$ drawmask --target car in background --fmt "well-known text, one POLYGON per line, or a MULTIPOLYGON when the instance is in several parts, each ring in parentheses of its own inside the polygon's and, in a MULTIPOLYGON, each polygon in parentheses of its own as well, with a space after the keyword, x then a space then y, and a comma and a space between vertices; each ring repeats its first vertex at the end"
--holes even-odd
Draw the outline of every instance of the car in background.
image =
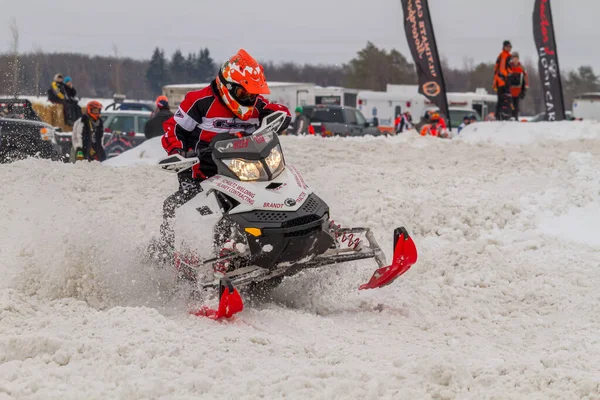
POLYGON ((143 143, 146 139, 144 132, 144 127, 151 117, 151 112, 147 111, 133 111, 119 110, 117 111, 109 111, 103 112, 101 117, 104 123, 104 130, 103 145, 107 158, 114 157, 143 143))
POLYGON ((470 118, 470 117, 474 116, 479 123, 481 121, 481 117, 477 111, 473 109, 467 108, 450 107, 449 109, 451 126, 454 128, 458 128, 458 126, 462 123, 465 116, 470 118))
POLYGON ((105 107, 105 111, 145 111, 152 112, 156 109, 151 103, 127 101, 122 103, 112 103, 105 107))
POLYGON ((377 136, 382 134, 377 127, 367 121, 363 114, 358 110, 351 107, 332 105, 309 105, 303 107, 303 114, 309 118, 311 125, 314 129, 316 134, 320 134, 324 137, 339 136, 345 137, 370 135, 377 136))
POLYGON ((8 118, 0 117, 0 163, 6 163, 30 157, 38 157, 58 161, 62 160, 61 154, 55 138, 56 133, 56 129, 47 123, 19 118, 8 118))
POLYGON ((9 118, 22 119, 34 121, 41 121, 40 117, 37 114, 33 109, 32 103, 28 99, 12 98, 0 98, 0 115, 9 118))
POLYGON ((126 96, 122 94, 116 94, 112 97, 114 102, 104 107, 104 111, 145 111, 154 112, 156 107, 155 103, 148 101, 136 101, 126 100, 126 96))

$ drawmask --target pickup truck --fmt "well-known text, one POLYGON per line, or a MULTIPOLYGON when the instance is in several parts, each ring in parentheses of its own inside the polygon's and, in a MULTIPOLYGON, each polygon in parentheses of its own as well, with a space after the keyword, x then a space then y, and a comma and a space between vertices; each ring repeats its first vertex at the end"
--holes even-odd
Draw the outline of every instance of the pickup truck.
POLYGON ((320 134, 324 137, 339 136, 345 137, 371 135, 377 136, 382 134, 378 128, 369 123, 360 111, 354 108, 344 106, 328 105, 310 105, 303 107, 303 112, 309 119, 316 134, 320 134))
POLYGON ((55 136, 57 131, 50 125, 40 121, 33 121, 24 119, 0 117, 0 163, 6 163, 29 157, 37 157, 50 159, 57 161, 62 160, 55 136))

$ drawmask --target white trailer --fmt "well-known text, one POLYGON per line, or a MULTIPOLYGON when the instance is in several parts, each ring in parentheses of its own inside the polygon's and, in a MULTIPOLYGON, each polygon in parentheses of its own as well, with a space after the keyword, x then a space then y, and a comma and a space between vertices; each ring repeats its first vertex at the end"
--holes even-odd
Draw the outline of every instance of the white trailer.
POLYGON ((380 130, 393 130, 395 118, 400 114, 409 111, 413 117, 413 122, 418 122, 425 111, 427 107, 426 98, 418 93, 414 94, 406 92, 387 92, 361 91, 358 95, 358 109, 368 118, 377 118, 379 123, 380 130))
POLYGON ((600 93, 585 93, 578 96, 574 99, 572 111, 574 118, 578 119, 593 120, 600 121, 600 93))
POLYGON ((449 107, 458 108, 465 108, 472 109, 478 112, 483 119, 489 112, 495 111, 495 107, 497 102, 497 96, 492 94, 488 94, 486 90, 482 88, 478 88, 475 92, 467 92, 463 93, 455 92, 451 92, 447 93, 449 107))
MULTIPOLYGON (((419 122, 425 115, 427 110, 433 108, 437 107, 424 96, 418 93, 418 86, 414 85, 393 85, 387 84, 387 92, 363 91, 359 92, 358 99, 358 107, 366 117, 377 117, 379 120, 379 126, 384 130, 388 130, 393 127, 395 118, 399 113, 410 112, 415 123, 419 122)), ((495 95, 488 94, 484 89, 477 89, 477 92, 461 93, 451 92, 447 93, 449 108, 456 108, 473 109, 483 118, 489 111, 494 109, 497 99, 495 95)))
POLYGON ((299 106, 315 105, 315 89, 316 85, 311 83, 278 82, 268 82, 271 93, 265 96, 269 101, 278 103, 287 106, 293 114, 294 109, 299 106))
POLYGON ((360 91, 357 89, 349 89, 341 87, 333 86, 324 87, 320 86, 315 86, 315 104, 344 106, 356 108, 357 106, 357 96, 360 91))
MULTIPOLYGON (((264 96, 270 101, 285 105, 292 111, 298 106, 315 105, 315 85, 308 83, 278 82, 268 82, 271 93, 264 96)), ((168 85, 163 87, 163 93, 169 100, 170 106, 173 111, 177 109, 189 91, 199 90, 209 85, 211 83, 203 83, 201 84, 186 84, 168 85)))

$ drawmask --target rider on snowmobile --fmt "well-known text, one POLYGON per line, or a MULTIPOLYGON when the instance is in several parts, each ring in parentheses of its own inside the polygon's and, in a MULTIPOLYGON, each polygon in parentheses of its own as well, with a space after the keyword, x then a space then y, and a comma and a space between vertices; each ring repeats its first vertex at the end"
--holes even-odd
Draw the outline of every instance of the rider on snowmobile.
POLYGON ((178 174, 180 185, 179 190, 165 200, 163 208, 164 223, 161 227, 161 234, 169 247, 173 248, 173 234, 168 220, 173 217, 177 208, 188 201, 201 191, 199 182, 216 174, 217 170, 208 145, 217 134, 228 133, 238 136, 252 134, 259 126, 264 117, 276 111, 285 111, 288 116, 281 128, 280 132, 286 129, 292 119, 288 108, 280 104, 270 103, 261 95, 270 93, 263 71, 263 67, 242 48, 235 55, 225 62, 210 85, 200 90, 188 92, 175 115, 163 124, 164 134, 162 140, 162 145, 169 155, 179 154, 187 158, 198 157, 200 161, 192 170, 178 174))

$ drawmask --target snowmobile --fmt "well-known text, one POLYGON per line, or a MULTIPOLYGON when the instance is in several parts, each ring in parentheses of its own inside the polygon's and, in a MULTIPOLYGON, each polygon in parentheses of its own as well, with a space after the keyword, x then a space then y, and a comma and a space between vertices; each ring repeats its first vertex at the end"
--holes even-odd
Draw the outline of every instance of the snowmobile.
MULTIPOLYGON (((343 228, 331 220, 329 207, 306 183, 302 175, 294 166, 286 164, 277 132, 284 122, 287 114, 276 112, 264 118, 260 127, 251 136, 235 137, 228 133, 217 135, 208 147, 219 173, 201 182, 201 192, 176 210, 172 225, 175 236, 174 262, 179 274, 195 282, 200 290, 218 290, 219 307, 216 311, 205 307, 194 314, 215 318, 230 317, 243 309, 243 303, 237 287, 275 286, 285 278, 306 269, 365 259, 374 259, 378 267, 369 281, 359 287, 360 290, 378 288, 388 285, 408 270, 417 260, 416 246, 404 227, 397 228, 394 233, 394 253, 391 265, 387 265, 385 256, 369 228, 343 228)), ((198 158, 185 158, 180 155, 172 155, 160 161, 159 166, 166 171, 180 173, 189 169, 199 162, 198 158)))

